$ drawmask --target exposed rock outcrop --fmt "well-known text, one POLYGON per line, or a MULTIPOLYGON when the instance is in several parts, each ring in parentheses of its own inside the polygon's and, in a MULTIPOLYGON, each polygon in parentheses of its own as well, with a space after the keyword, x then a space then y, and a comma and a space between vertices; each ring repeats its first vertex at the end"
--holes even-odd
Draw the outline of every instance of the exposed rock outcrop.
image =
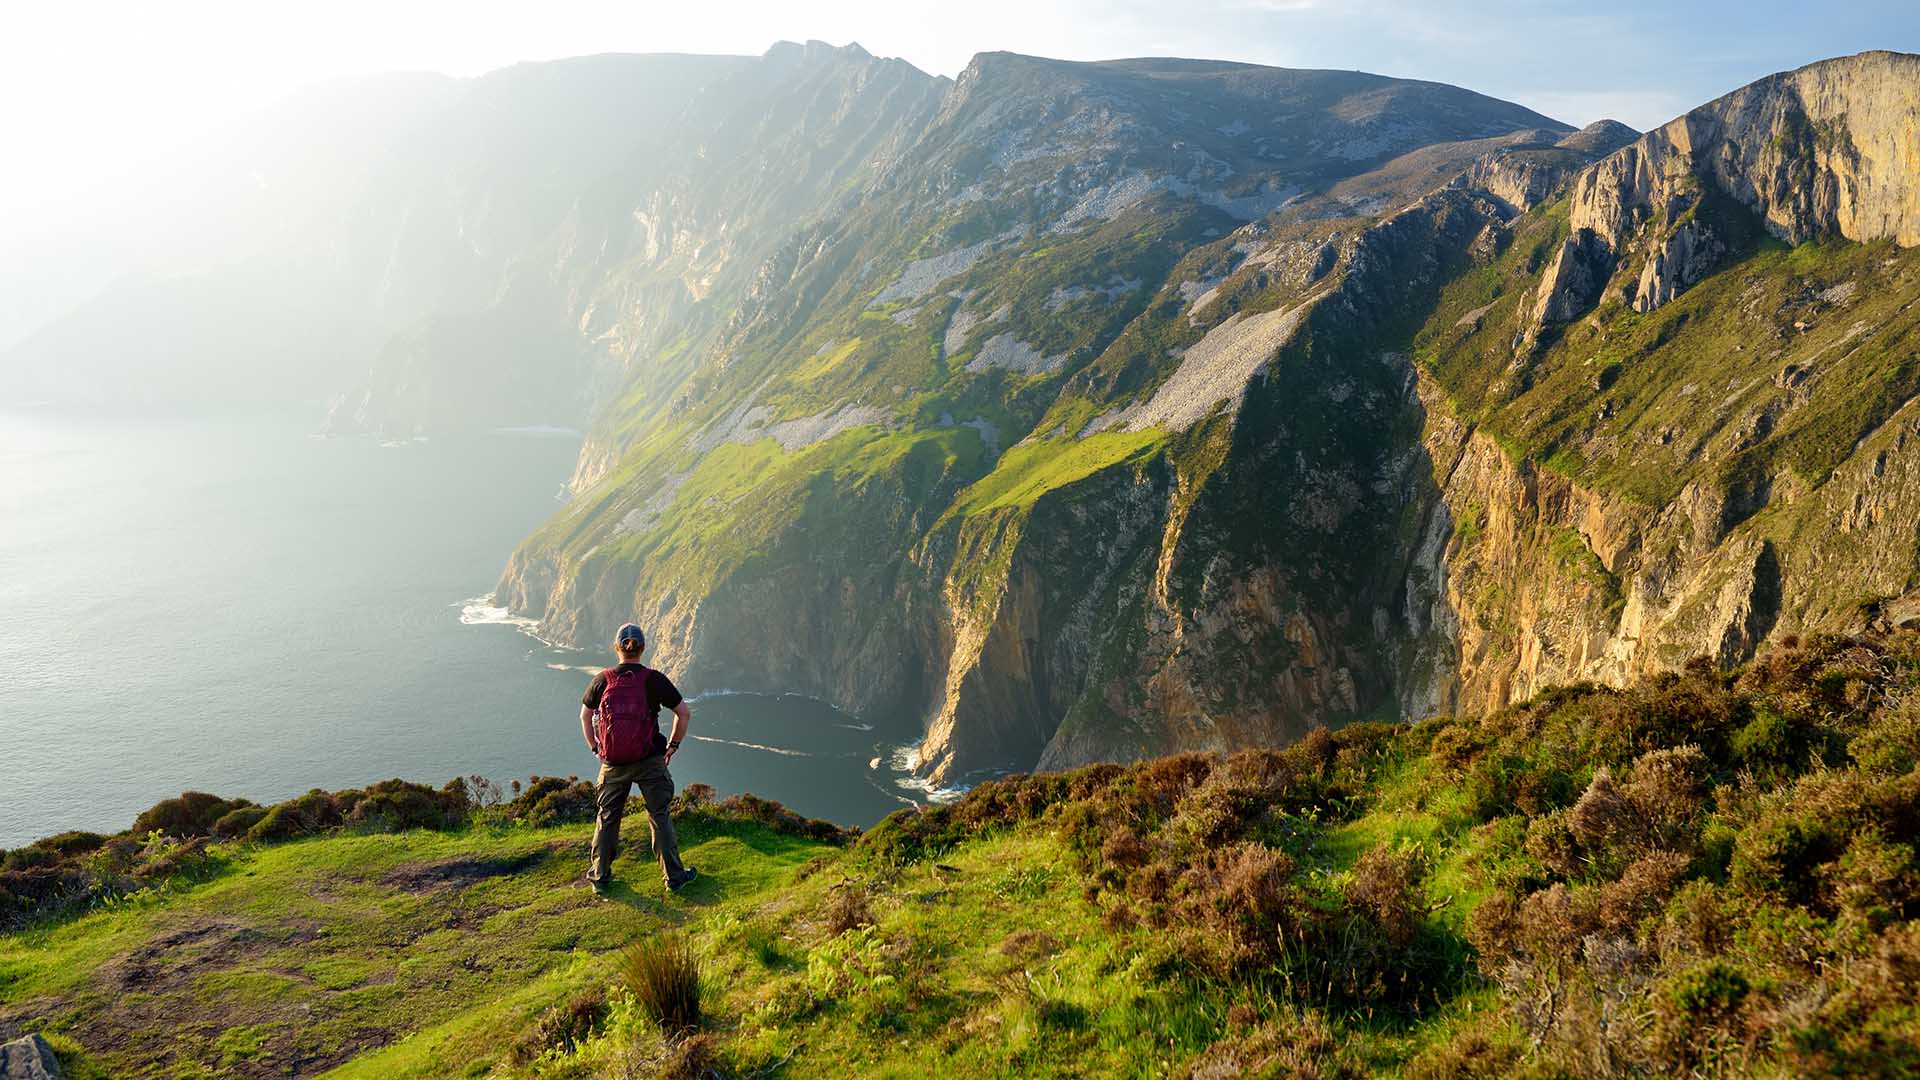
POLYGON ((1481 156, 1452 184, 1495 196, 1517 212, 1525 212, 1558 195, 1577 170, 1631 142, 1639 133, 1617 121, 1603 120, 1552 141, 1503 147, 1481 156))
POLYGON ((58 1059, 43 1037, 36 1033, 0 1045, 0 1080, 59 1080, 63 1075, 58 1059))
POLYGON ((1570 321, 1582 313, 1596 301, 1613 271, 1614 263, 1613 250, 1602 237, 1588 229, 1578 229, 1564 241, 1547 268, 1538 290, 1531 321, 1532 333, 1536 336, 1541 328, 1570 321))
POLYGON ((1696 221, 1688 221, 1664 236, 1647 258, 1634 292, 1632 306, 1636 311, 1645 312, 1654 310, 1706 276, 1725 249, 1708 227, 1696 221))
POLYGON ((1618 121, 1610 119, 1602 119, 1558 140, 1558 146, 1578 151, 1596 158, 1604 157, 1629 144, 1639 137, 1640 133, 1618 121))
POLYGON ((1764 79, 1700 107, 1649 133, 1581 173, 1572 183, 1568 222, 1583 255, 1578 272, 1552 275, 1536 309, 1535 324, 1567 321, 1590 308, 1604 290, 1593 287, 1592 274, 1599 267, 1633 266, 1639 285, 1633 292, 1636 309, 1650 311, 1698 280, 1713 257, 1712 238, 1693 225, 1670 226, 1703 198, 1726 197, 1758 215, 1767 229, 1791 244, 1831 236, 1859 242, 1886 238, 1908 247, 1920 241, 1920 56, 1872 52, 1819 63, 1764 79), (1646 231, 1649 220, 1669 223, 1646 231))

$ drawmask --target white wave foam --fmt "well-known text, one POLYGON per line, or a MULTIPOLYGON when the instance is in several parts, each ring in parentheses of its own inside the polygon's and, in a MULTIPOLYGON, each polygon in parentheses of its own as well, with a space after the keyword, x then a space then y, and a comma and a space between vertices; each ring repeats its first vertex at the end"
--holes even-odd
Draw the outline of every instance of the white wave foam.
POLYGON ((528 617, 514 615, 507 607, 495 605, 495 594, 489 594, 459 602, 460 610, 459 621, 464 625, 502 625, 514 627, 538 639, 539 620, 528 617))
POLYGON ((859 724, 836 724, 835 726, 845 729, 866 732, 870 732, 874 730, 874 726, 870 724, 859 724))
POLYGON ((969 785, 943 786, 917 775, 915 771, 920 763, 921 744, 917 742, 896 747, 889 756, 889 764, 893 770, 901 775, 894 777, 895 786, 906 790, 919 792, 931 802, 938 804, 955 802, 969 790, 969 785))
POLYGON ((573 665, 548 662, 544 666, 549 669, 562 672, 571 671, 595 675, 599 674, 603 669, 599 667, 587 665, 573 665))
POLYGON ((716 688, 702 691, 690 697, 684 699, 689 703, 698 703, 710 699, 740 696, 769 696, 767 695, 758 695, 750 691, 737 690, 729 688, 716 688))
POLYGON ((743 741, 694 734, 687 737, 700 741, 737 746, 785 756, 800 757, 816 756, 808 752, 743 741))

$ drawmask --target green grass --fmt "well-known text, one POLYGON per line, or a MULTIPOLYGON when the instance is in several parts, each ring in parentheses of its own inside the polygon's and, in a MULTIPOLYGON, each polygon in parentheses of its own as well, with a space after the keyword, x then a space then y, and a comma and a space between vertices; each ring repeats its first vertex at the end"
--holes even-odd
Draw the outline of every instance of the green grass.
MULTIPOLYGON (((32 1016, 36 1026, 86 1049, 83 1058, 117 1076, 158 1075, 191 1066, 207 1076, 246 1075, 248 1063, 343 1060, 411 1033, 438 1031, 457 1043, 449 1019, 482 1005, 474 1024, 520 1025, 514 1002, 545 1003, 555 987, 583 984, 593 959, 738 894, 766 889, 821 848, 750 825, 729 826, 724 833, 689 831, 687 857, 714 874, 715 884, 684 898, 667 899, 647 865, 619 864, 636 885, 620 887, 612 903, 596 902, 582 884, 586 825, 544 830, 475 827, 464 832, 332 837, 267 847, 237 846, 219 875, 193 887, 140 894, 107 910, 8 936, 0 948, 0 1015, 32 1016), (412 870, 458 858, 521 868, 458 887, 410 880, 412 870)), ((423 1056, 422 1076, 445 1060, 444 1050, 423 1056)), ((476 1039, 473 1052, 492 1052, 498 1045, 476 1039)), ((637 856, 647 859, 643 830, 637 856)))
POLYGON ((965 516, 1000 509, 1030 508, 1038 499, 1108 469, 1141 458, 1166 437, 1160 432, 1150 430, 1137 432, 1122 431, 1102 432, 1083 439, 1041 440, 1012 449, 1001 458, 992 472, 972 485, 955 500, 952 512, 965 516))
POLYGON ((1454 279, 1414 341, 1415 354, 1467 414, 1520 456, 1530 458, 1588 485, 1617 492, 1648 505, 1663 505, 1695 478, 1723 486, 1786 469, 1816 485, 1853 452, 1859 441, 1920 390, 1920 365, 1913 353, 1920 336, 1920 255, 1885 243, 1818 242, 1789 247, 1770 238, 1743 209, 1709 197, 1695 209, 1730 247, 1709 277, 1655 311, 1638 314, 1613 297, 1547 337, 1551 343, 1516 376, 1511 340, 1532 308, 1537 286, 1536 251, 1556 244, 1565 227, 1557 207, 1528 214, 1502 258, 1454 279), (1809 397, 1784 375, 1792 366, 1818 378, 1809 397), (1822 299, 1828 289, 1851 284, 1852 298, 1836 303, 1822 299), (1461 324, 1464 314, 1490 304, 1477 323, 1461 324))

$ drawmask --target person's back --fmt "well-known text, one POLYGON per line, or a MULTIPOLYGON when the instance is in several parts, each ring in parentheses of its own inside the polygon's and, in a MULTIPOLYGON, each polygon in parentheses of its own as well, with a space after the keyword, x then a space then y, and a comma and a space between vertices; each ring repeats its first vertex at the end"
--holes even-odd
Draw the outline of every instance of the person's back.
POLYGON ((652 845, 669 890, 677 891, 697 876, 697 870, 682 865, 669 811, 675 788, 668 767, 686 735, 692 712, 669 678, 641 663, 646 641, 639 627, 630 623, 621 626, 613 642, 619 664, 596 675, 583 696, 580 716, 583 738, 602 763, 596 783, 597 812, 587 879, 596 893, 604 893, 613 882, 612 865, 618 853, 620 828, 630 790, 637 786, 648 811, 652 845), (664 737, 658 728, 658 712, 663 706, 674 713, 672 736, 664 737))

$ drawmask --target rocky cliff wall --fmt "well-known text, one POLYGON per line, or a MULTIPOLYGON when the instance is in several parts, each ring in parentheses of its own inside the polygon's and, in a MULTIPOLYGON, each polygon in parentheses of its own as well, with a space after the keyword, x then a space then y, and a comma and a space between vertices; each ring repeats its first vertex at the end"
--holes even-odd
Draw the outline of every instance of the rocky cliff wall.
POLYGON ((1289 212, 1235 227, 1236 188, 1072 164, 1094 148, 1184 119, 1139 112, 1131 73, 1076 71, 1056 109, 1038 111, 993 78, 1042 79, 1045 64, 987 62, 941 115, 943 125, 1028 125, 1002 138, 941 132, 929 159, 891 175, 875 216, 824 228, 763 266, 724 332, 651 430, 601 426, 583 455, 575 504, 514 557, 501 596, 564 640, 588 641, 633 615, 655 627, 659 663, 709 685, 803 691, 850 708, 925 719, 919 771, 941 783, 988 771, 1292 741, 1319 725, 1496 707, 1558 682, 1625 680, 1702 656, 1733 663, 1770 638, 1854 618, 1861 597, 1906 594, 1916 578, 1911 426, 1914 264, 1887 231, 1866 247, 1848 241, 1839 221, 1895 221, 1885 194, 1790 206, 1781 187, 1743 203, 1734 177, 1814 162, 1838 193, 1852 181, 1819 86, 1864 85, 1911 58, 1839 60, 1868 74, 1794 73, 1717 104, 1581 170, 1621 134, 1605 127, 1552 146, 1501 147, 1449 185, 1368 221, 1289 212), (1801 153, 1709 168, 1698 155, 1718 130, 1741 145, 1793 135, 1797 107, 1810 118, 1801 153), (1790 252, 1764 235, 1775 205, 1801 215, 1837 246, 1790 252), (925 237, 871 232, 925 198, 941 208, 925 237), (989 343, 1032 363, 989 363, 989 343))
POLYGON ((1657 508, 1589 487, 1508 453, 1495 439, 1459 419, 1446 395, 1424 376, 1415 377, 1415 397, 1426 418, 1423 443, 1434 470, 1436 490, 1408 576, 1404 625, 1427 639, 1407 642, 1414 652, 1402 668, 1401 704, 1407 716, 1484 711, 1526 698, 1549 686, 1589 681, 1619 686, 1650 672, 1677 669, 1698 656, 1726 666, 1745 661, 1769 638, 1836 630, 1863 621, 1863 602, 1912 594, 1920 585, 1920 403, 1910 403, 1867 439, 1815 494, 1786 500, 1729 527, 1725 493, 1692 483, 1672 502, 1657 508))
POLYGON ((1704 278, 1727 246, 1697 214, 1703 199, 1726 197, 1759 217, 1768 231, 1791 244, 1830 236, 1860 242, 1888 239, 1906 247, 1920 244, 1920 56, 1876 51, 1820 63, 1760 80, 1657 128, 1578 175, 1569 191, 1569 240, 1541 289, 1529 341, 1537 340, 1540 327, 1571 321, 1598 302, 1608 283, 1639 310, 1650 311, 1704 278))

